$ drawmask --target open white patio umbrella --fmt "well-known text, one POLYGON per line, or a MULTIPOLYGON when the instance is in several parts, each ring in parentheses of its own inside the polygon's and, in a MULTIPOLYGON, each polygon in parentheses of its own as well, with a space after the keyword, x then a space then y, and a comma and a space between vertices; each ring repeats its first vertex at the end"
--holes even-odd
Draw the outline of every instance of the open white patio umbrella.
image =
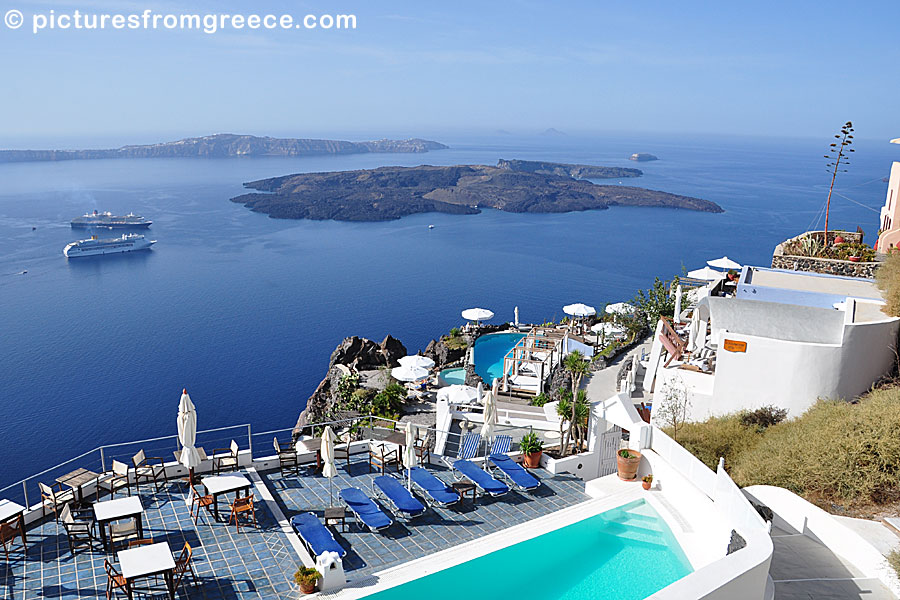
POLYGON ((628 303, 622 302, 618 302, 616 303, 608 304, 605 308, 605 312, 609 314, 614 314, 618 313, 623 314, 633 314, 635 310, 634 306, 628 303))
POLYGON ((494 317, 494 313, 488 309, 478 308, 471 308, 462 311, 460 316, 469 321, 474 321, 477 323, 481 321, 488 320, 494 317))
POLYGON ((596 314, 596 310, 594 307, 586 305, 582 303, 575 303, 563 307, 563 311, 568 315, 580 318, 596 314))
POLYGON ((712 281, 720 279, 724 277, 724 273, 711 268, 709 266, 688 272, 687 277, 697 279, 708 281, 712 281))
POLYGON ((417 457, 415 449, 414 441, 413 426, 411 422, 407 422, 405 428, 405 444, 402 458, 404 466, 407 470, 407 489, 410 490, 411 486, 411 469, 415 467, 417 463, 417 457))
POLYGON ((195 447, 197 427, 197 416, 195 407, 188 393, 183 389, 178 411, 177 420, 178 438, 183 447, 179 456, 179 462, 189 470, 189 480, 193 483, 194 469, 202 463, 199 453, 195 447))
POLYGON ((707 265, 718 269, 729 270, 731 269, 738 270, 742 268, 742 265, 730 259, 726 256, 713 260, 707 261, 707 265))
POLYGON ((337 471, 335 461, 334 445, 336 437, 330 425, 325 428, 321 441, 320 453, 323 463, 322 475, 329 479, 329 507, 333 502, 333 496, 332 494, 333 484, 332 478, 337 475, 337 471))
POLYGON ((420 380, 428 377, 429 371, 423 367, 407 366, 402 365, 391 369, 391 376, 400 381, 411 382, 420 380))
POLYGON ((454 384, 441 389, 437 392, 439 396, 446 399, 450 404, 468 404, 477 399, 477 392, 476 388, 466 385, 454 384))
POLYGON ((405 356, 399 359, 400 366, 415 367, 429 370, 435 366, 435 361, 430 358, 416 354, 405 356))

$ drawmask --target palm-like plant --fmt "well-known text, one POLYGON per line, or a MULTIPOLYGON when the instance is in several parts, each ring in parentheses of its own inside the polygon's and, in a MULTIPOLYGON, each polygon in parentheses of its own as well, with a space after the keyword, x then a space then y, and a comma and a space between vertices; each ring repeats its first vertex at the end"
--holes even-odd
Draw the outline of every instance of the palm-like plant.
POLYGON ((853 142, 853 135, 854 129, 851 121, 847 121, 835 137, 837 141, 830 144, 829 153, 823 156, 828 159, 827 168, 832 175, 829 191, 826 203, 825 218, 825 237, 824 242, 827 247, 828 243, 828 230, 830 206, 830 202, 836 177, 838 172, 847 172, 847 169, 841 169, 841 167, 849 164, 849 153, 853 153, 855 150, 849 147, 853 142))
MULTIPOLYGON (((589 371, 590 366, 589 362, 581 352, 577 351, 573 351, 564 358, 563 363, 563 367, 570 373, 572 380, 572 397, 577 399, 577 396, 582 379, 589 371)), ((572 438, 572 430, 576 422, 576 410, 577 401, 571 403, 571 409, 569 419, 569 438, 572 438)), ((567 452, 568 442, 563 446, 563 454, 567 452)))
POLYGON ((586 390, 580 389, 577 393, 575 401, 572 406, 574 418, 572 424, 575 435, 575 444, 579 452, 584 450, 590 415, 590 406, 588 402, 586 390))
POLYGON ((559 389, 559 399, 557 407, 557 414, 560 418, 560 453, 562 454, 567 443, 567 441, 564 436, 567 432, 565 426, 569 421, 570 416, 572 409, 572 396, 570 391, 559 389))

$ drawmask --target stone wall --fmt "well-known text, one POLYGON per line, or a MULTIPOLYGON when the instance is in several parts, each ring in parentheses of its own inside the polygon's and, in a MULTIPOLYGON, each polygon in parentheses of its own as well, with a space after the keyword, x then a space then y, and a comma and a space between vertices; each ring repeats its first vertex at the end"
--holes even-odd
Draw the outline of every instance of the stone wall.
MULTIPOLYGON (((847 277, 874 278, 876 270, 880 264, 879 262, 855 262, 842 260, 803 256, 785 255, 783 249, 787 244, 808 236, 814 236, 822 239, 825 232, 816 231, 804 233, 777 245, 773 253, 771 268, 827 274, 847 277)), ((863 235, 857 232, 829 231, 828 239, 833 242, 834 237, 839 235, 849 242, 861 242, 863 235)))

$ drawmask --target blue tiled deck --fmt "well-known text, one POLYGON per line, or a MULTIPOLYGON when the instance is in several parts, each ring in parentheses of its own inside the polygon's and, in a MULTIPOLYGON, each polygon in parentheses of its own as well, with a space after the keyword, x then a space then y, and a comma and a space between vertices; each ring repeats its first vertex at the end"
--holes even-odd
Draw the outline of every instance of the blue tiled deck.
MULTIPOLYGON (((572 475, 553 476, 540 469, 533 472, 543 483, 535 494, 511 492, 499 498, 479 496, 474 508, 468 495, 465 500, 450 508, 429 508, 427 513, 409 522, 398 522, 378 534, 360 527, 348 513, 348 525, 343 532, 339 526, 332 528, 339 543, 349 551, 343 564, 348 578, 358 579, 389 567, 439 551, 536 518, 590 499, 584 493, 584 482, 572 475)), ((303 470, 301 476, 283 475, 277 471, 260 473, 288 518, 300 512, 312 511, 322 518, 329 501, 329 480, 319 475, 313 475, 310 470, 303 470)), ((338 461, 338 474, 333 480, 334 506, 343 506, 337 493, 342 487, 356 486, 372 496, 372 479, 381 473, 368 474, 367 455, 355 455, 349 469, 345 461, 338 461)), ((450 470, 430 464, 429 469, 449 484, 454 480, 450 470)), ((388 507, 382 502, 375 500, 387 512, 388 507)))
MULTIPOLYGON (((249 600, 294 599, 298 596, 292 577, 300 562, 268 508, 259 501, 256 506, 258 527, 242 528, 241 534, 223 522, 213 523, 211 515, 203 513, 195 527, 185 503, 186 484, 173 482, 157 493, 151 485, 142 486, 140 494, 144 508, 143 518, 145 537, 152 537, 156 541, 167 541, 173 552, 178 553, 186 540, 194 548, 193 565, 199 581, 198 585, 184 584, 178 593, 178 598, 217 600, 249 600)), ((74 557, 69 549, 64 528, 58 524, 50 510, 47 519, 28 528, 28 548, 24 556, 18 538, 11 548, 9 563, 0 564, 0 598, 7 600, 55 599, 68 600, 92 600, 106 597, 106 576, 103 565, 105 558, 114 559, 114 554, 105 554, 98 543, 93 551, 85 547, 77 548, 74 557)), ((227 518, 228 508, 220 497, 220 515, 223 520, 227 518)), ((163 590, 153 597, 166 598, 163 590)), ((136 593, 135 599, 144 598, 146 594, 136 593)))

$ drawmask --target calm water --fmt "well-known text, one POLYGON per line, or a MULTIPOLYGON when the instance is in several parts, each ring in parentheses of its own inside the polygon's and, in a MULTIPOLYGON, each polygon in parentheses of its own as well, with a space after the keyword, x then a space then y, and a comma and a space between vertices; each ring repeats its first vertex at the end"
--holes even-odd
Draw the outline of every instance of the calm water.
MULTIPOLYGON (((412 352, 461 322, 459 310, 476 305, 492 309, 500 320, 511 320, 516 305, 524 322, 560 318, 565 303, 599 304, 629 299, 657 275, 668 277, 724 254, 744 263, 768 265, 774 244, 808 227, 823 203, 828 181, 821 157, 826 142, 706 139, 684 140, 633 137, 611 139, 509 137, 470 142, 444 138, 454 149, 422 155, 370 155, 296 159, 94 161, 0 165, 0 433, 2 437, 0 484, 11 482, 100 444, 175 433, 174 420, 181 388, 187 386, 199 410, 201 429, 248 422, 258 431, 291 426, 324 372, 330 352, 344 336, 399 337, 412 352), (520 215, 489 211, 477 216, 419 215, 388 223, 274 221, 228 201, 245 181, 295 172, 419 164, 493 163, 500 157, 636 166, 622 157, 637 151, 653 152, 664 160, 638 165, 647 175, 633 184, 711 199, 726 208, 725 214, 626 208, 558 215, 520 215), (68 261, 60 254, 65 243, 83 236, 69 229, 69 219, 93 209, 140 213, 155 221, 148 235, 159 241, 152 252, 68 261)), ((875 209, 882 203, 891 159, 900 155, 895 145, 859 142, 851 172, 838 185, 843 194, 875 209)), ((878 214, 836 196, 831 223, 876 232, 878 214)))
POLYGON ((498 333, 481 337, 476 342, 473 350, 476 372, 489 388, 495 379, 503 377, 504 359, 509 352, 525 335, 518 333, 498 333))

